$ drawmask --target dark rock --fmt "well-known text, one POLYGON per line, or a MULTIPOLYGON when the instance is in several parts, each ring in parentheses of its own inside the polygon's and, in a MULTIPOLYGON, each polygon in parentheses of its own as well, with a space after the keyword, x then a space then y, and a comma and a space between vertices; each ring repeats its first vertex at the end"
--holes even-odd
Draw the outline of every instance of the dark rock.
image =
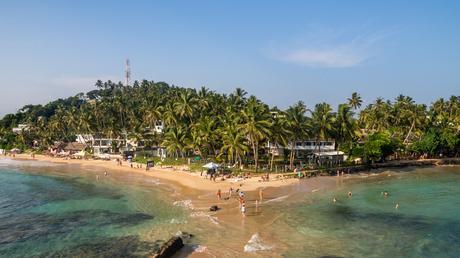
POLYGON ((181 238, 182 237, 174 236, 161 246, 160 250, 153 255, 154 258, 166 258, 171 257, 184 246, 183 242, 181 238))
POLYGON ((216 205, 214 205, 210 207, 210 211, 215 211, 219 210, 218 206, 216 205))

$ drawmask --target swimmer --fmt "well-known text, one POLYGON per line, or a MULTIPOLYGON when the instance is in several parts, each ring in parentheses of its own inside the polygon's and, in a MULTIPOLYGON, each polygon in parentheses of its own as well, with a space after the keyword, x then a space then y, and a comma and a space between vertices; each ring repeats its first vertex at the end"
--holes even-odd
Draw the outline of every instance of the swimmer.
POLYGON ((352 197, 352 192, 350 190, 348 193, 348 197, 352 197))
POLYGON ((386 191, 382 192, 382 193, 384 197, 388 197, 389 196, 389 192, 387 191, 386 191))

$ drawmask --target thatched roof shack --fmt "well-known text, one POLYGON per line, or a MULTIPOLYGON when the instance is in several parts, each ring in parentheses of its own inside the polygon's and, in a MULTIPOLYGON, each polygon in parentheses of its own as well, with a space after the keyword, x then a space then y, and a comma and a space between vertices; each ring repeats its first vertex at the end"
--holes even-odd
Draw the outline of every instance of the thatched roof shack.
POLYGON ((70 154, 74 154, 83 150, 85 150, 86 146, 86 144, 77 142, 70 142, 72 143, 67 143, 63 150, 70 153, 70 154))

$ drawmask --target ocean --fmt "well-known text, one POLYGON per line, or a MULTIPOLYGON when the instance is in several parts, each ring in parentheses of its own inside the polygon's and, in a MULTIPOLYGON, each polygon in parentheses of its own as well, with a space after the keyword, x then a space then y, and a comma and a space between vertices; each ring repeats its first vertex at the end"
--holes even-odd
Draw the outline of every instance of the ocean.
POLYGON ((248 213, 244 218, 238 213, 237 200, 231 200, 217 213, 209 213, 200 206, 198 199, 216 198, 212 196, 195 196, 189 199, 172 188, 155 179, 131 175, 117 176, 109 174, 106 178, 101 172, 98 181, 93 170, 76 166, 43 164, 21 161, 16 162, 0 160, 0 257, 143 257, 158 249, 163 242, 179 231, 185 231, 195 235, 188 245, 193 247, 188 254, 197 257, 442 257, 460 257, 460 167, 443 167, 408 169, 381 173, 350 179, 337 178, 333 189, 315 191, 300 183, 282 190, 271 191, 266 189, 268 199, 256 206, 251 203, 257 198, 257 194, 248 194, 248 213), (385 191, 390 194, 386 197, 382 195, 385 191), (353 195, 348 198, 349 190, 353 195))

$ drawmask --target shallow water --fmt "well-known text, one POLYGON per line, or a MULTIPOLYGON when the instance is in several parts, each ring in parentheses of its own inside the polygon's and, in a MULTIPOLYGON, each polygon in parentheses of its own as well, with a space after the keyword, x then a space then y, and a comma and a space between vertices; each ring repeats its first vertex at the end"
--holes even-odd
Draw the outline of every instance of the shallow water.
POLYGON ((460 172, 458 167, 446 167, 444 168, 428 168, 380 174, 372 177, 341 182, 337 190, 300 197, 299 201, 273 207, 275 211, 283 214, 283 218, 271 226, 277 229, 277 238, 288 242, 289 250, 283 253, 289 257, 320 257, 324 256, 343 257, 460 257, 460 172), (390 193, 387 198, 382 195, 383 190, 390 193), (347 195, 348 191, 352 191, 353 195, 350 199, 347 195), (337 203, 331 202, 334 197, 338 199, 337 203))
POLYGON ((239 212, 236 198, 222 202, 220 212, 210 213, 206 211, 210 201, 215 202, 214 194, 185 196, 155 179, 129 173, 110 174, 105 178, 101 172, 97 181, 95 169, 82 169, 77 166, 44 164, 35 162, 7 162, 0 160, 0 256, 5 257, 142 257, 159 248, 163 241, 179 230, 195 234, 190 246, 198 247, 193 255, 200 257, 426 257, 460 257, 460 167, 441 167, 382 173, 364 178, 348 179, 332 179, 335 189, 318 191, 308 188, 302 180, 298 185, 276 190, 266 189, 267 199, 257 208, 253 205, 258 193, 247 193, 247 214, 244 218, 239 212), (353 192, 353 198, 346 197, 348 190, 353 192), (382 191, 387 191, 391 194, 385 198, 382 191), (338 199, 337 203, 331 202, 334 197, 338 199))
POLYGON ((113 257, 144 256, 156 250, 163 241, 179 230, 178 222, 186 220, 186 214, 183 209, 173 206, 164 193, 160 193, 154 189, 155 183, 148 187, 135 187, 131 185, 124 186, 113 182, 108 178, 102 177, 98 180, 93 176, 87 176, 81 175, 77 177, 67 175, 48 173, 44 175, 6 166, 0 166, 0 256, 5 257, 53 256, 65 257, 72 256, 86 257, 97 256, 113 257))

